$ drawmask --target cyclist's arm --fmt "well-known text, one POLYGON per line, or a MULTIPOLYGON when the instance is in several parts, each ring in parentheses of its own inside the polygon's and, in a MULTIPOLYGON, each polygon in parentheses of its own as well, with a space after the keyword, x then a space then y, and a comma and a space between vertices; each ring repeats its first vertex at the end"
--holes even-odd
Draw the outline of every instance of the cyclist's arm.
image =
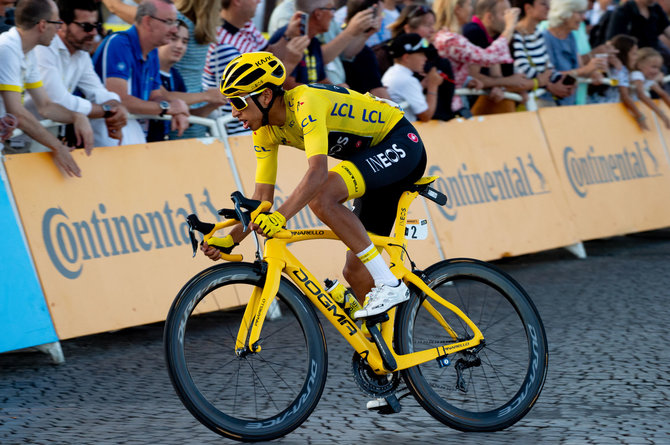
MULTIPOLYGON (((273 202, 275 184, 256 183, 254 192, 251 199, 262 201, 266 201, 273 202)), ((230 233, 235 243, 239 243, 250 234, 250 230, 244 231, 241 224, 237 224, 231 229, 230 233)))
POLYGON ((306 206, 316 195, 320 189, 326 182, 328 174, 328 169, 327 156, 322 154, 319 154, 308 157, 308 169, 296 188, 281 206, 277 210, 288 220, 306 206))

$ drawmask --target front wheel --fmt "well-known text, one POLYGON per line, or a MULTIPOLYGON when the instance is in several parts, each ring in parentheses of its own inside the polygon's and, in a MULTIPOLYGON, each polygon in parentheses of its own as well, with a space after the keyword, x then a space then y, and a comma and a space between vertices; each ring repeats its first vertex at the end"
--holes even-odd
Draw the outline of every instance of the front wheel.
MULTIPOLYGON (((424 281, 440 296, 461 309, 481 331, 485 339, 483 346, 457 352, 403 371, 405 381, 420 405, 438 420, 453 428, 464 431, 497 431, 508 427, 522 418, 531 408, 537 399, 545 381, 548 363, 548 348, 544 328, 536 308, 523 288, 507 274, 487 263, 466 259, 456 259, 437 263, 424 271, 424 281)), ((472 330, 452 312, 415 288, 412 297, 399 311, 396 328, 398 350, 405 354, 473 338, 472 330), (438 318, 428 310, 436 309, 457 334, 455 342, 438 322, 438 318)))
POLYGON ((287 434, 304 422, 317 405, 324 387, 327 373, 327 358, 324 334, 315 312, 309 302, 291 282, 283 277, 276 297, 281 313, 281 317, 265 320, 259 340, 260 352, 235 351, 235 341, 243 319, 244 307, 255 288, 264 286, 264 278, 259 266, 246 263, 228 263, 214 266, 200 273, 185 285, 175 299, 167 317, 164 333, 164 345, 169 375, 178 395, 187 409, 203 424, 220 435, 242 441, 270 440, 287 434), (220 310, 231 305, 238 308, 220 310))

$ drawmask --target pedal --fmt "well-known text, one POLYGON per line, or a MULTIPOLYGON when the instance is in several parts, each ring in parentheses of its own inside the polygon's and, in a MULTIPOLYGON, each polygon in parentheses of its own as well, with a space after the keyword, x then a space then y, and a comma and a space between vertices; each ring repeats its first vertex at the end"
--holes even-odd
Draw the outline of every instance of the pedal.
POLYGON ((364 321, 368 326, 380 324, 384 322, 389 320, 388 312, 384 312, 379 314, 365 318, 364 321))
POLYGON ((368 410, 374 410, 383 415, 398 413, 401 411, 401 406, 398 399, 395 394, 391 394, 383 399, 372 400, 368 402, 367 407, 368 410))

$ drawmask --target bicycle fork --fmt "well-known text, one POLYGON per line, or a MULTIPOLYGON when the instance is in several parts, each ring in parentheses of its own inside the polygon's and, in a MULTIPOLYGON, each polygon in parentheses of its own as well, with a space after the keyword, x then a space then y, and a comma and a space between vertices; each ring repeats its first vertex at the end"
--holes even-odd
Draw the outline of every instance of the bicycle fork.
POLYGON ((281 275, 277 276, 276 270, 281 271, 285 264, 283 261, 271 258, 267 258, 268 265, 265 279, 265 283, 263 287, 256 286, 245 309, 244 315, 236 338, 235 349, 236 354, 241 357, 249 353, 253 353, 260 352, 261 348, 259 341, 261 329, 271 304, 274 300, 279 289, 281 279, 281 275))

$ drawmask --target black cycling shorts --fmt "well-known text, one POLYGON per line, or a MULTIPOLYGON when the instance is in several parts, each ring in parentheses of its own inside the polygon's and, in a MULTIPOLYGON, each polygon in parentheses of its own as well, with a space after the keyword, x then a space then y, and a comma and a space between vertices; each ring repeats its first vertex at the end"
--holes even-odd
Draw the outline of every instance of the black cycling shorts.
POLYGON ((363 196, 354 200, 354 212, 361 220, 367 231, 379 235, 386 236, 390 234, 394 224, 399 198, 409 185, 413 184, 423 176, 426 167, 427 159, 424 145, 414 126, 407 119, 403 117, 379 144, 368 148, 352 156, 348 161, 356 165, 364 179, 366 188, 363 196))

